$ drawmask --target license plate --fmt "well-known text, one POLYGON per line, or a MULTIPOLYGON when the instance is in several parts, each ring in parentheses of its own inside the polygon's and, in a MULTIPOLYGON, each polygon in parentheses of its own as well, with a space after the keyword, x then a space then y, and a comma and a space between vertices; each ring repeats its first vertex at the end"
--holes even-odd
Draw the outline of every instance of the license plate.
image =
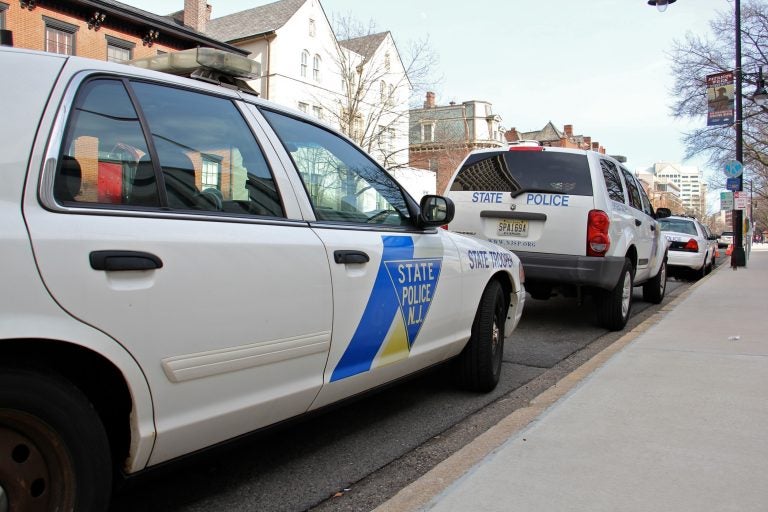
POLYGON ((514 236, 525 237, 528 233, 528 220, 507 219, 503 219, 498 221, 497 236, 514 236))

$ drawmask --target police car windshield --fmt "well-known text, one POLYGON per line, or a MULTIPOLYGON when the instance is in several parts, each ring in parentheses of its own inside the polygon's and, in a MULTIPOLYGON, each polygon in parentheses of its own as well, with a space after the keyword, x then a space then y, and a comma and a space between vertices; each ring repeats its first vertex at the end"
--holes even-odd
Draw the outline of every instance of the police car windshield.
POLYGON ((451 186, 452 191, 490 191, 511 192, 514 197, 525 192, 536 192, 592 196, 592 186, 587 157, 583 154, 539 151, 534 152, 522 151, 501 151, 490 153, 479 153, 469 156, 451 186))

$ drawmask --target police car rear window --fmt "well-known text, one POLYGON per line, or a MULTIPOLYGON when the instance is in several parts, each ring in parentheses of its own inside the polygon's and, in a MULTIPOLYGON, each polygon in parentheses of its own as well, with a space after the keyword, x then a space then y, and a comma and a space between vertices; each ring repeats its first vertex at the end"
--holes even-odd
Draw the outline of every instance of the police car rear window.
POLYGON ((588 161, 586 155, 571 153, 539 151, 506 151, 493 153, 481 153, 470 155, 455 178, 451 186, 451 191, 488 191, 511 192, 514 196, 527 192, 544 192, 588 196, 592 196, 592 186, 588 161))

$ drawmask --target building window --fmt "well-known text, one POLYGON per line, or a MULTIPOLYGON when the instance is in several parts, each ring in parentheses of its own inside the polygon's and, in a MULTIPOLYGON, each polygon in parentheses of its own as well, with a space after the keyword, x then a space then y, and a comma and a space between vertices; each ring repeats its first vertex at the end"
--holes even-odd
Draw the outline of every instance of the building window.
POLYGON ((320 72, 321 60, 320 56, 316 54, 314 57, 313 62, 313 79, 318 82, 320 81, 321 77, 320 72))
POLYGON ((309 36, 313 38, 316 34, 316 27, 315 20, 313 19, 309 19, 309 36))
POLYGON ((308 112, 309 104, 304 102, 299 102, 298 105, 299 110, 305 113, 307 113, 308 112))
POLYGON ((436 159, 428 159, 428 166, 430 171, 437 172, 438 170, 438 160, 436 159))
POLYGON ((45 51, 53 53, 69 55, 75 55, 75 34, 80 27, 44 16, 43 17, 45 24, 45 51))
POLYGON ((308 64, 309 52, 305 50, 304 50, 301 55, 301 64, 300 71, 301 77, 306 78, 307 76, 307 68, 308 64))
POLYGON ((111 36, 106 36, 107 44, 107 61, 119 63, 124 63, 132 59, 132 54, 135 44, 130 42, 118 39, 111 36))
POLYGON ((422 131, 422 142, 434 142, 434 123, 424 123, 421 125, 422 131))
POLYGON ((221 176, 221 163, 222 159, 209 155, 202 155, 202 185, 201 189, 205 190, 210 188, 220 190, 221 176))
POLYGON ((6 25, 5 19, 6 15, 5 12, 8 8, 8 5, 1 3, 0 4, 0 29, 5 29, 6 25))
POLYGON ((313 106, 312 109, 314 117, 321 120, 323 119, 323 111, 322 107, 318 106, 313 106))
POLYGON ((384 66, 386 71, 388 72, 390 71, 391 63, 390 53, 386 51, 384 58, 384 66))
POLYGON ((385 82, 384 81, 380 81, 380 99, 381 103, 385 103, 387 100, 387 87, 385 82))

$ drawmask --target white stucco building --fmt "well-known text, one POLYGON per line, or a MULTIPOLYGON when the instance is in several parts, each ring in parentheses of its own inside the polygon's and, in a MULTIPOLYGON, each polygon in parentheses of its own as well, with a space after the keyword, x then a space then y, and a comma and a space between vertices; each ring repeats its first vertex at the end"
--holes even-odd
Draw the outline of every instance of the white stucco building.
MULTIPOLYGON (((203 31, 210 36, 251 52, 250 57, 261 64, 262 77, 251 82, 251 86, 264 98, 305 112, 344 132, 359 144, 387 169, 406 166, 408 161, 408 103, 411 87, 391 33, 385 32, 339 42, 319 0, 280 0, 272 3, 206 21, 203 31)), ((201 2, 205 5, 205 0, 186 0, 186 2, 201 2)))
POLYGON ((685 166, 676 163, 660 162, 654 164, 647 172, 653 175, 656 181, 669 183, 679 190, 679 195, 684 213, 693 215, 700 219, 704 219, 707 214, 707 186, 703 178, 703 173, 697 166, 685 166))

